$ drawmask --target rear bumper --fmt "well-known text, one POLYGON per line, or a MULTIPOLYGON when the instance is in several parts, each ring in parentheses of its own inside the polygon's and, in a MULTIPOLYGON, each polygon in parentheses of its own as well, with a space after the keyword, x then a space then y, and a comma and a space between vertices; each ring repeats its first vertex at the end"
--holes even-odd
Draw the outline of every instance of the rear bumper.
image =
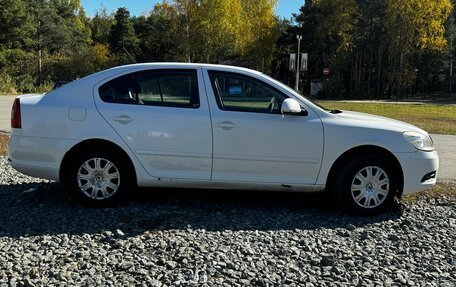
POLYGON ((395 155, 399 161, 402 167, 404 179, 403 195, 425 190, 431 188, 436 184, 439 165, 439 159, 437 151, 428 152, 418 151, 411 153, 396 153, 395 155), (431 174, 435 171, 435 175, 431 174))
POLYGON ((71 148, 77 141, 60 139, 46 138, 26 137, 12 134, 8 144, 8 160, 11 166, 18 171, 24 174, 35 177, 59 181, 59 174, 61 162, 65 152, 71 148))

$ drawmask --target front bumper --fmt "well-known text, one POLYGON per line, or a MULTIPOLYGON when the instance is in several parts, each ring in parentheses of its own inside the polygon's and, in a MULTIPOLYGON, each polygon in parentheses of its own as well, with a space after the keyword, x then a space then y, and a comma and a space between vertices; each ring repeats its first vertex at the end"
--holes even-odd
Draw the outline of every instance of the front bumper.
POLYGON ((439 165, 439 159, 437 151, 427 152, 421 151, 417 151, 412 153, 394 153, 401 165, 403 172, 404 180, 403 195, 421 191, 431 188, 436 184, 439 165), (431 174, 435 171, 435 175, 431 174))

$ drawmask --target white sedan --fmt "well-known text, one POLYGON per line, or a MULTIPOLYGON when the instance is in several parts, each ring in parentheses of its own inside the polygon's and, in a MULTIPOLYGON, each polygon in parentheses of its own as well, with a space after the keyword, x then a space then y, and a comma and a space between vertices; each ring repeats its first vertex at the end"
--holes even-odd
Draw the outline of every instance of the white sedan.
POLYGON ((28 175, 60 181, 87 203, 97 205, 111 204, 122 199, 137 186, 148 187, 175 187, 301 191, 327 191, 345 210, 366 215, 381 212, 397 196, 430 188, 436 183, 439 160, 431 138, 426 132, 412 125, 382 117, 345 111, 328 111, 281 83, 259 72, 237 67, 202 64, 155 63, 124 66, 100 72, 63 86, 44 95, 17 97, 12 109, 12 132, 9 144, 9 162, 15 169, 28 175))

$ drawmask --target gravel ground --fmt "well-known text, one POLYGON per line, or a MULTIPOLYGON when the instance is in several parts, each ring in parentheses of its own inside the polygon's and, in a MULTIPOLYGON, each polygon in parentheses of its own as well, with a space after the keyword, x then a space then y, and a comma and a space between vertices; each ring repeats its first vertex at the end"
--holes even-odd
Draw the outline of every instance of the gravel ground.
POLYGON ((0 158, 0 286, 286 286, 456 286, 456 201, 450 198, 428 199, 405 205, 398 204, 385 215, 367 218, 349 217, 331 209, 321 195, 249 192, 180 190, 168 189, 155 192, 138 192, 128 204, 117 208, 99 209, 84 208, 58 184, 26 177, 12 170, 4 158, 0 158))

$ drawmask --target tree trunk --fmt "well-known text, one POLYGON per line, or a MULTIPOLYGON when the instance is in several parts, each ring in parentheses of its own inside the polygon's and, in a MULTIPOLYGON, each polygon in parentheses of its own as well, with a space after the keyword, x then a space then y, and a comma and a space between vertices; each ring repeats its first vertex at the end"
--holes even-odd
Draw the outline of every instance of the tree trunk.
POLYGON ((382 68, 382 64, 383 52, 381 48, 379 48, 378 53, 377 73, 377 79, 376 96, 377 101, 380 97, 381 89, 381 82, 382 68))
POLYGON ((371 88, 372 74, 372 70, 373 52, 373 45, 369 46, 371 47, 369 51, 370 55, 369 56, 369 63, 367 69, 368 67, 368 74, 367 91, 367 95, 369 99, 371 95, 371 88))

